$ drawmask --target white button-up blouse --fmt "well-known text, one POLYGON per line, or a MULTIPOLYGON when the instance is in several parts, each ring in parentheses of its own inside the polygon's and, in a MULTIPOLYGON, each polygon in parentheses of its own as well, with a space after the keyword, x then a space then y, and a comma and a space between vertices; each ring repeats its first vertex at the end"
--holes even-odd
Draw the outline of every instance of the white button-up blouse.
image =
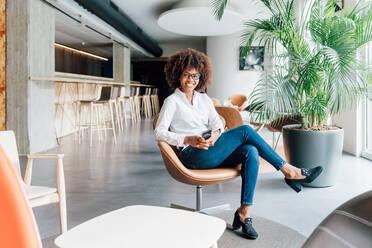
POLYGON ((213 131, 220 129, 222 133, 224 129, 221 119, 220 119, 210 98, 204 93, 200 93, 194 90, 193 101, 193 105, 188 101, 185 94, 178 87, 173 94, 166 98, 159 114, 155 130, 155 136, 157 140, 165 141, 169 144, 179 147, 185 147, 184 140, 185 136, 192 136, 197 135, 199 136, 203 133, 209 130, 213 131))

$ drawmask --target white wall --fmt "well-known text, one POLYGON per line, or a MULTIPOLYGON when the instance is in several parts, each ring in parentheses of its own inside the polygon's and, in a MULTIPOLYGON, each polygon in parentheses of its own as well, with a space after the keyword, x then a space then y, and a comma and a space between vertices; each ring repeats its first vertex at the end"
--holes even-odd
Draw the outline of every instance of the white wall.
MULTIPOLYGON (((250 71, 239 71, 239 55, 240 33, 236 33, 236 34, 224 36, 207 37, 207 47, 206 51, 211 61, 213 69, 212 84, 208 88, 208 94, 210 97, 214 97, 218 99, 223 103, 223 101, 227 100, 229 95, 238 94, 244 94, 248 96, 252 91, 257 81, 259 81, 261 76, 264 72, 250 71)), ((267 57, 265 54, 265 67, 266 65, 267 57)))
MULTIPOLYGON (((344 151, 355 155, 360 156, 364 147, 364 139, 365 135, 364 128, 365 119, 364 108, 364 101, 360 101, 359 103, 353 106, 349 109, 337 115, 332 118, 334 124, 343 128, 344 128, 344 151)), ((344 0, 344 8, 349 10, 355 5, 356 1, 354 0, 344 0)))
POLYGON ((344 130, 344 145, 343 149, 344 151, 355 155, 359 157, 363 149, 364 139, 364 118, 363 103, 361 102, 357 104, 350 109, 339 114, 333 117, 333 124, 342 127, 344 130))
POLYGON ((177 51, 181 49, 192 48, 205 53, 206 51, 206 42, 205 38, 190 39, 190 38, 187 40, 176 40, 168 42, 159 43, 159 46, 163 49, 163 53, 162 57, 168 57, 175 53, 177 51))

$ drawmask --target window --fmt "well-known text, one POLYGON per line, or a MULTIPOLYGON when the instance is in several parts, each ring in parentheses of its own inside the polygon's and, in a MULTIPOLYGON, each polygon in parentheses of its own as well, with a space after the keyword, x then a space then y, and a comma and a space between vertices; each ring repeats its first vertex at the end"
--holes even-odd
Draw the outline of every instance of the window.
MULTIPOLYGON (((362 151, 362 156, 372 160, 372 101, 366 99, 365 108, 365 148, 363 152, 362 151)), ((371 69, 372 63, 372 44, 368 44, 367 48, 366 49, 365 58, 367 63, 370 67, 371 69)), ((372 71, 369 72, 372 73, 372 71)), ((371 95, 370 98, 372 97, 371 95)))
POLYGON ((366 148, 364 156, 372 160, 372 101, 367 101, 366 106, 366 144, 366 148))

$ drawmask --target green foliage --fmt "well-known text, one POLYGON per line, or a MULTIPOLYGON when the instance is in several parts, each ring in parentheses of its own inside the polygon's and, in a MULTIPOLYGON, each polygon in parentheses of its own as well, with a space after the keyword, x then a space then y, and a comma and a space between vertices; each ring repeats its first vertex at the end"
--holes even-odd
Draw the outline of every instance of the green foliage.
MULTIPOLYGON (((300 17, 296 20, 295 10, 296 0, 260 0, 270 13, 269 19, 256 19, 248 21, 244 24, 245 29, 241 36, 244 55, 249 52, 254 42, 265 47, 266 51, 272 51, 280 65, 274 66, 272 74, 258 82, 250 97, 250 107, 252 111, 257 111, 259 121, 272 121, 286 114, 302 116, 303 127, 321 126, 327 118, 353 105, 360 97, 368 95, 370 77, 367 77, 367 68, 358 59, 358 49, 365 45, 372 40, 372 6, 371 2, 357 4, 348 12, 344 10, 336 13, 335 8, 336 0, 312 0, 308 3, 311 8, 301 10, 300 17)), ((220 20, 229 0, 212 0, 213 14, 220 20)))
POLYGON ((222 17, 225 9, 227 5, 229 0, 212 0, 211 5, 212 3, 212 8, 214 16, 218 19, 216 20, 221 20, 222 17))

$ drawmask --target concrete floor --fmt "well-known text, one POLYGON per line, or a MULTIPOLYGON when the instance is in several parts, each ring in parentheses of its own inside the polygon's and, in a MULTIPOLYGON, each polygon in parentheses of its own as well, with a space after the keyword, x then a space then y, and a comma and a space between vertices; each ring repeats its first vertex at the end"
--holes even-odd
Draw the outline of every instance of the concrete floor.
MULTIPOLYGON (((170 177, 163 164, 162 159, 154 138, 150 120, 143 120, 140 126, 130 127, 119 135, 117 144, 113 143, 112 135, 109 133, 105 143, 97 143, 90 147, 88 136, 80 145, 70 136, 63 138, 60 147, 47 152, 53 152, 65 153, 64 166, 66 184, 68 227, 71 228, 85 221, 102 214, 125 206, 138 204, 164 206, 168 206, 172 202, 194 207, 195 201, 194 187, 177 182, 170 177)), ((298 195, 284 183, 282 175, 277 172, 260 174, 255 194, 255 205, 253 211, 253 215, 261 216, 288 226, 308 237, 316 226, 335 208, 349 199, 361 193, 372 189, 372 161, 344 154, 337 185, 327 188, 304 188, 298 195)), ((204 207, 226 203, 230 203, 234 209, 239 205, 241 179, 237 179, 218 185, 207 186, 204 190, 203 203, 204 207)), ((57 204, 33 208, 42 238, 48 237, 59 233, 57 204)), ((33 184, 50 185, 55 185, 55 179, 49 176, 55 174, 55 166, 50 165, 53 161, 39 161, 34 162, 34 171, 33 184)), ((23 158, 21 164, 26 164, 23 158)))

